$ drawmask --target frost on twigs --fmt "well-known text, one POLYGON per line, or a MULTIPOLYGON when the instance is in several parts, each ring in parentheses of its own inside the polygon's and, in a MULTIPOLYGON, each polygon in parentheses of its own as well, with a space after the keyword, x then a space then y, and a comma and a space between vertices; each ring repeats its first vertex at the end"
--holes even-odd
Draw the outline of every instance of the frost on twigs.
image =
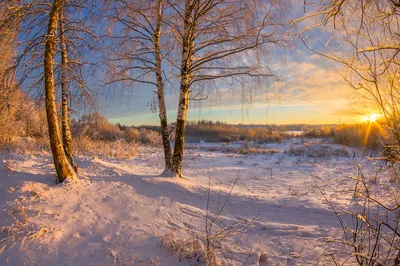
POLYGON ((211 211, 211 199, 212 195, 211 180, 209 182, 205 213, 199 216, 204 222, 204 226, 196 227, 189 223, 183 222, 178 219, 171 221, 167 221, 173 226, 186 232, 189 237, 184 239, 178 237, 172 232, 161 238, 161 244, 170 251, 178 256, 180 260, 187 259, 196 261, 197 265, 202 265, 211 266, 222 265, 223 260, 222 253, 225 249, 224 242, 230 238, 241 234, 247 230, 257 217, 250 219, 240 219, 234 222, 230 221, 228 222, 223 219, 223 212, 229 200, 233 190, 239 180, 239 172, 225 198, 221 198, 218 192, 218 205, 215 211, 211 211))
POLYGON ((316 187, 334 212, 341 226, 343 235, 342 239, 336 239, 330 242, 335 242, 342 246, 342 254, 332 254, 331 256, 336 265, 344 260, 353 262, 359 265, 400 265, 400 219, 399 184, 389 182, 392 177, 390 170, 392 166, 380 166, 378 161, 374 170, 368 172, 363 163, 354 161, 354 165, 358 172, 356 176, 344 176, 335 180, 335 185, 324 183, 317 176, 312 176, 316 187), (330 200, 332 195, 350 199, 352 203, 349 207, 345 208, 337 206, 330 200), (344 190, 340 189, 339 183, 346 183, 353 186, 353 190, 344 190))
POLYGON ((216 250, 212 250, 207 251, 202 241, 194 236, 183 239, 179 237, 172 232, 170 232, 161 238, 161 245, 166 248, 172 253, 178 257, 180 261, 186 260, 196 264, 190 264, 193 265, 200 265, 215 266, 222 265, 222 262, 220 258, 220 253, 216 250))

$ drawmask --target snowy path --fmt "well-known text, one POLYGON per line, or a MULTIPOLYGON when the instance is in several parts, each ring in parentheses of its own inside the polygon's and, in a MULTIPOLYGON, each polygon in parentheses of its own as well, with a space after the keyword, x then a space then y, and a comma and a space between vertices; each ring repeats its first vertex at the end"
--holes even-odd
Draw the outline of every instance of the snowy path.
MULTIPOLYGON (((340 227, 332 212, 313 185, 310 173, 326 180, 334 179, 340 175, 355 172, 351 162, 344 158, 325 160, 304 160, 281 153, 272 155, 239 155, 207 152, 191 151, 186 155, 184 175, 188 177, 180 180, 158 177, 162 164, 161 150, 146 149, 137 158, 130 160, 79 158, 82 175, 87 177, 78 184, 55 185, 51 161, 49 155, 31 156, 1 156, 0 171, 1 177, 1 197, 8 201, 1 203, 2 210, 10 208, 16 198, 21 201, 26 211, 28 221, 24 227, 14 228, 13 233, 20 236, 0 244, 0 248, 7 246, 0 256, 0 265, 115 265, 168 265, 195 265, 185 259, 181 261, 160 244, 160 238, 172 231, 183 240, 189 235, 175 225, 203 232, 209 182, 211 179, 210 208, 214 209, 224 200, 232 183, 239 175, 239 180, 221 216, 221 222, 229 225, 243 219, 258 217, 245 233, 224 239, 222 253, 225 265, 243 265, 247 257, 247 265, 257 265, 257 254, 265 254, 267 260, 263 265, 332 265, 327 254, 331 247, 324 241, 328 237, 337 237, 340 233, 340 227)), ((3 211, 1 226, 13 224, 12 218, 3 211)), ((346 207, 349 203, 349 199, 337 198, 334 203, 346 207)))

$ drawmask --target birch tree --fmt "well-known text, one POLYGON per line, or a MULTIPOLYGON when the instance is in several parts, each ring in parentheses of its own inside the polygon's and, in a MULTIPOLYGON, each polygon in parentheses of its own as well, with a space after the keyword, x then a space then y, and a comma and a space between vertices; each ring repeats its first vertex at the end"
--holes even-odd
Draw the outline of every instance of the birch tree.
POLYGON ((10 95, 22 87, 31 94, 36 93, 38 99, 45 99, 49 136, 58 182, 62 182, 67 178, 76 178, 72 157, 71 142, 69 131, 68 101, 66 103, 66 93, 72 93, 68 86, 72 80, 76 86, 74 98, 81 95, 90 100, 90 95, 85 84, 82 73, 82 63, 78 60, 70 60, 70 55, 81 54, 85 46, 90 46, 92 34, 86 20, 91 19, 90 12, 94 1, 73 0, 24 1, 15 0, 11 1, 0 0, 0 4, 5 5, 5 15, 0 21, 0 29, 5 29, 11 25, 17 25, 17 52, 11 65, 6 69, 3 81, 6 81, 8 77, 15 77, 15 83, 7 89, 10 95), (59 84, 62 88, 63 119, 64 143, 68 154, 64 151, 60 128, 58 124, 56 88, 59 84), (72 18, 65 17, 66 8, 70 8, 68 12, 75 12, 72 18), (60 52, 61 63, 55 62, 56 55, 60 52))
POLYGON ((190 99, 200 100, 204 97, 196 95, 191 98, 190 94, 194 86, 199 86, 206 81, 218 81, 220 85, 226 82, 233 84, 241 82, 246 82, 253 79, 265 79, 274 75, 268 67, 265 57, 271 50, 284 44, 286 40, 283 30, 285 26, 283 16, 287 6, 287 2, 248 0, 241 1, 237 0, 232 1, 212 0, 185 0, 183 1, 169 1, 176 14, 175 18, 171 18, 168 23, 176 39, 180 46, 181 56, 180 62, 174 65, 180 70, 179 82, 180 84, 174 149, 173 154, 172 171, 178 176, 182 176, 182 166, 184 143, 184 135, 190 99))
POLYGON ((112 73, 110 79, 107 83, 116 82, 124 82, 125 86, 131 87, 137 87, 141 85, 149 85, 157 88, 156 94, 160 121, 160 131, 164 150, 165 168, 165 172, 171 169, 172 156, 169 138, 167 112, 166 107, 164 87, 164 66, 163 59, 169 51, 167 31, 164 18, 164 11, 166 8, 165 0, 147 1, 133 1, 115 0, 113 11, 109 13, 111 20, 115 22, 113 26, 117 29, 111 37, 113 41, 110 49, 112 52, 107 60, 112 73))
POLYGON ((18 45, 20 50, 14 59, 11 65, 6 69, 3 81, 7 81, 7 79, 15 79, 13 86, 7 87, 9 97, 16 93, 24 82, 32 77, 33 81, 30 87, 36 87, 42 83, 44 88, 43 92, 45 100, 49 137, 58 182, 62 182, 68 178, 72 179, 76 178, 76 174, 68 161, 63 149, 59 131, 56 102, 54 70, 54 60, 56 52, 57 36, 57 31, 62 0, 46 1, 33 1, 27 2, 15 0, 17 1, 1 1, 1 5, 5 6, 4 16, 0 21, 0 29, 3 30, 11 26, 18 29, 17 34, 18 45), (20 70, 21 76, 17 71, 20 70))
POLYGON ((48 126, 50 140, 50 144, 53 156, 53 159, 57 175, 58 182, 62 182, 66 179, 73 179, 77 177, 75 172, 70 163, 64 151, 61 138, 59 134, 60 133, 57 117, 57 111, 55 91, 54 70, 54 59, 56 51, 57 37, 57 27, 60 20, 60 16, 62 8, 62 0, 54 0, 49 17, 48 29, 45 41, 44 62, 43 64, 44 68, 44 84, 46 109, 48 126))
POLYGON ((62 6, 59 13, 59 39, 61 58, 61 109, 62 137, 63 147, 65 154, 74 170, 77 171, 77 165, 76 165, 73 157, 72 136, 70 128, 69 101, 69 75, 68 71, 69 65, 67 42, 65 34, 64 17, 64 10, 62 6))

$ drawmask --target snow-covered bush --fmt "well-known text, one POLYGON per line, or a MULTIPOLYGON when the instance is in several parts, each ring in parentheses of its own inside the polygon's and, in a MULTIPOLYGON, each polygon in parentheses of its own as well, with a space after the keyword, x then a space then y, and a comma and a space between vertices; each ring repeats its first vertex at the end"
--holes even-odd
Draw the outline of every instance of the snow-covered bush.
POLYGON ((248 142, 246 141, 239 147, 235 146, 229 147, 226 148, 225 152, 230 153, 249 154, 271 154, 278 153, 281 151, 274 149, 268 148, 260 146, 254 146, 248 142))
POLYGON ((159 133, 152 130, 148 130, 144 128, 140 128, 138 138, 137 136, 137 141, 143 144, 150 145, 156 145, 161 144, 161 137, 159 133))
POLYGON ((185 145, 185 150, 197 150, 195 149, 211 152, 235 153, 238 154, 272 154, 281 152, 280 150, 268 148, 258 144, 255 145, 247 141, 245 141, 239 145, 236 143, 229 144, 227 143, 221 143, 220 145, 210 144, 212 145, 190 144, 185 145))
POLYGON ((129 127, 123 130, 123 138, 128 142, 132 142, 137 140, 139 136, 139 131, 135 128, 129 127))
POLYGON ((296 156, 306 156, 312 158, 320 158, 343 157, 349 157, 350 153, 346 147, 334 145, 317 143, 308 143, 301 145, 291 145, 287 151, 289 155, 296 156))
POLYGON ((200 263, 194 265, 217 266, 222 265, 222 263, 219 252, 214 249, 207 252, 205 247, 201 240, 194 236, 183 239, 171 232, 161 238, 161 245, 169 250, 170 252, 178 257, 180 261, 185 260, 200 263))

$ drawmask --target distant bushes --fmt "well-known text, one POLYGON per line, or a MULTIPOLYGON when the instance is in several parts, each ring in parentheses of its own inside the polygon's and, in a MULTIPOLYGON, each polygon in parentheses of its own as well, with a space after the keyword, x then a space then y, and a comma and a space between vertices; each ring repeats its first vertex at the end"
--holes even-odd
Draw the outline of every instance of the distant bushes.
POLYGON ((92 113, 84 115, 78 120, 73 120, 71 123, 71 129, 72 133, 75 138, 80 138, 85 137, 91 140, 96 140, 103 141, 114 142, 118 141, 122 139, 127 143, 135 142, 140 143, 147 145, 157 145, 161 144, 161 138, 158 132, 151 130, 143 128, 138 129, 131 127, 122 126, 118 124, 113 124, 108 121, 105 117, 98 113, 92 113))
MULTIPOLYGON (((148 129, 142 128, 138 129, 114 124, 110 123, 105 117, 98 113, 85 114, 78 120, 71 120, 71 131, 73 135, 74 150, 77 155, 98 155, 105 157, 132 158, 137 152, 137 143, 156 146, 161 144, 161 139, 158 132, 148 129)), ((49 141, 45 137, 47 133, 46 115, 43 109, 39 106, 34 104, 30 99, 23 95, 17 94, 9 108, 0 109, 0 115, 4 115, 0 121, 0 151, 5 152, 27 154, 33 154, 45 151, 49 153, 50 149, 49 141)))
MULTIPOLYGON (((8 142, 15 142, 17 138, 21 137, 30 138, 42 138, 47 132, 46 115, 43 106, 37 104, 24 93, 20 91, 18 91, 11 95, 7 103, 0 101, 0 145, 6 144, 8 142)), ((0 90, 0 99, 2 99, 1 92, 0 90)))
POLYGON ((321 158, 344 157, 348 157, 351 155, 349 151, 345 147, 319 143, 307 143, 300 145, 294 145, 290 146, 287 152, 289 155, 296 156, 306 156, 312 158, 321 158))
POLYGON ((261 126, 237 125, 232 125, 222 122, 217 121, 217 122, 201 120, 201 121, 188 122, 185 133, 186 139, 189 142, 197 142, 201 140, 208 142, 224 142, 247 141, 251 141, 261 143, 266 143, 281 142, 292 137, 300 138, 304 137, 309 138, 332 138, 334 135, 335 127, 331 125, 320 126, 308 125, 265 125, 261 126), (290 132, 296 132, 294 134, 290 132))
POLYGON ((281 152, 281 150, 274 149, 266 147, 245 141, 239 145, 235 144, 231 145, 227 143, 206 145, 204 146, 200 144, 194 144, 194 143, 186 145, 185 148, 187 150, 200 150, 210 152, 236 153, 237 154, 273 154, 281 152))
POLYGON ((382 126, 376 123, 362 123, 364 124, 349 125, 341 126, 336 128, 333 137, 334 143, 355 147, 364 147, 372 149, 376 149, 380 147, 382 141, 384 141, 388 134, 387 133, 382 126))
POLYGON ((222 122, 218 122, 207 121, 201 120, 203 121, 192 122, 188 122, 186 127, 185 134, 187 141, 198 141, 203 140, 209 142, 222 142, 245 141, 255 141, 261 143, 277 142, 281 142, 285 139, 289 138, 290 135, 273 129, 259 126, 260 127, 247 127, 243 126, 231 125, 222 122))
POLYGON ((138 152, 138 148, 136 142, 126 142, 123 138, 112 142, 103 140, 93 140, 85 136, 81 136, 81 137, 74 139, 74 150, 76 155, 91 156, 98 156, 111 158, 130 159, 136 156, 138 152))
POLYGON ((333 127, 326 126, 322 126, 318 128, 312 128, 305 131, 305 132, 301 135, 307 138, 329 138, 333 137, 335 132, 335 128, 333 127))
MULTIPOLYGON (((388 134, 380 123, 365 123, 353 125, 344 125, 336 127, 331 125, 322 126, 302 125, 267 125, 263 126, 233 125, 221 122, 203 121, 187 122, 185 137, 187 142, 197 142, 201 141, 212 142, 221 142, 225 143, 241 141, 261 144, 266 143, 280 142, 290 138, 332 138, 334 143, 354 147, 364 147, 370 149, 380 149, 382 142, 386 145, 392 143, 388 134), (292 130, 296 134, 291 134, 292 130)), ((0 116, 4 119, 0 119, 0 148, 7 150, 13 149, 21 151, 33 144, 33 148, 40 146, 37 150, 49 149, 38 143, 47 133, 46 117, 43 107, 34 103, 22 93, 16 93, 9 106, 0 107, 0 116), (23 142, 20 138, 33 139, 27 143, 23 142)), ((91 113, 82 116, 79 120, 71 120, 71 130, 75 141, 85 142, 96 141, 100 143, 111 142, 128 144, 133 143, 156 146, 161 145, 161 138, 158 132, 159 127, 155 126, 129 127, 118 124, 112 124, 101 113, 91 113)), ((242 148, 231 152, 240 153, 263 153, 259 150, 255 151, 242 148)), ((112 153, 111 148, 104 154, 112 153)), ((237 149, 232 147, 228 149, 237 149)))

